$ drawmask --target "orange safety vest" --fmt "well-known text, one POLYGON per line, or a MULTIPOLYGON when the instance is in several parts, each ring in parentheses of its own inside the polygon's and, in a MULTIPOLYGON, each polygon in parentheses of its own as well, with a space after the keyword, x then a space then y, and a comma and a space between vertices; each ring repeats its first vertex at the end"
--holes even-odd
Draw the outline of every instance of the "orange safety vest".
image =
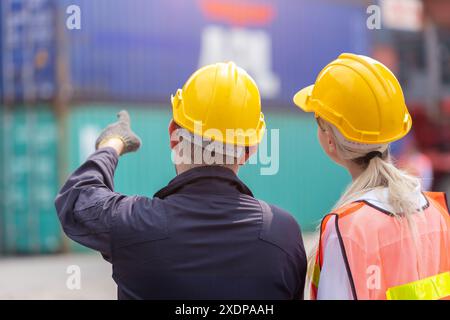
POLYGON ((423 211, 413 216, 419 234, 416 242, 406 219, 397 219, 390 213, 363 200, 351 203, 326 216, 322 221, 319 247, 318 249, 311 288, 311 298, 316 299, 323 259, 323 241, 324 231, 331 216, 335 216, 335 225, 354 299, 396 299, 408 300, 425 299, 450 299, 450 216, 445 194, 436 192, 425 192, 427 203, 423 211))

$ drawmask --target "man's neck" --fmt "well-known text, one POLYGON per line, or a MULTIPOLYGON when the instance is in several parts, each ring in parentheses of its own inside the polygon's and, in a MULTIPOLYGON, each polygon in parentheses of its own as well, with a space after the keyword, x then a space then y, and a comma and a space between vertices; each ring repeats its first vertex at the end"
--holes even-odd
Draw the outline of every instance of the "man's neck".
POLYGON ((211 166, 219 166, 225 168, 226 168, 232 171, 237 175, 237 174, 239 170, 239 165, 235 164, 231 165, 213 165, 201 164, 197 165, 189 164, 180 164, 175 166, 177 176, 191 169, 200 167, 211 166))

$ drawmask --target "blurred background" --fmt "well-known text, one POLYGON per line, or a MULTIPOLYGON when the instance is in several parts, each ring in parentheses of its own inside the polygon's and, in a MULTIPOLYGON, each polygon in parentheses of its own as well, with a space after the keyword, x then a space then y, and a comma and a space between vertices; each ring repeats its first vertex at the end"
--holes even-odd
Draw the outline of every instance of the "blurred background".
POLYGON ((116 192, 151 196, 175 176, 168 146, 167 126, 171 116, 170 95, 183 85, 192 72, 204 64, 233 60, 253 76, 260 88, 268 128, 279 129, 279 172, 274 175, 260 175, 259 166, 251 165, 242 169, 240 176, 259 197, 280 206, 293 213, 303 228, 309 246, 312 232, 350 180, 348 175, 324 156, 316 140, 316 125, 311 116, 301 113, 290 100, 299 88, 313 83, 319 71, 342 52, 350 52, 372 56, 387 65, 400 79, 413 120, 413 131, 403 140, 393 145, 392 150, 399 165, 423 178, 425 189, 450 192, 450 1, 446 0, 146 0, 1 0, 0 8, 0 299, 17 298, 115 298, 110 266, 98 255, 73 243, 62 234, 53 203, 58 190, 70 172, 82 163, 93 150, 96 136, 104 126, 115 120, 115 114, 124 107, 130 111, 134 129, 143 138, 143 146, 139 153, 121 157, 115 180, 116 192), (82 290, 72 291, 66 288, 67 265, 81 266, 83 277, 82 290))

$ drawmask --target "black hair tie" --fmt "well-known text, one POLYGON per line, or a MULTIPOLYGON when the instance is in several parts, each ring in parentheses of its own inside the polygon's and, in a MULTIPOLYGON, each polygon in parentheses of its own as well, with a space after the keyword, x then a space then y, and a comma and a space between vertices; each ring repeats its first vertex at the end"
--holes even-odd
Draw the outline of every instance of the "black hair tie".
POLYGON ((367 161, 369 161, 374 158, 377 157, 382 158, 382 152, 378 151, 373 151, 366 154, 365 159, 366 157, 367 161))

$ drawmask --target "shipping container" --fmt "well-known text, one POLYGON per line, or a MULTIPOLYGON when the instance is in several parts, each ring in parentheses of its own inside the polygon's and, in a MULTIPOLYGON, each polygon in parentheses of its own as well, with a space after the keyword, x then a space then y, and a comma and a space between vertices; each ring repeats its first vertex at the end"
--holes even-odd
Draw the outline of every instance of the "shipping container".
POLYGON ((56 93, 56 56, 57 40, 56 26, 57 0, 1 0, 0 6, 0 103, 12 104, 24 102, 31 102, 52 100, 56 93))
POLYGON ((291 106, 292 97, 299 88, 313 83, 318 72, 330 61, 343 52, 368 53, 370 48, 369 31, 366 26, 367 12, 362 2, 323 0, 167 0, 162 1, 152 0, 63 0, 59 11, 70 23, 79 17, 79 25, 66 30, 66 51, 68 56, 70 80, 75 100, 128 101, 142 101, 146 102, 165 101, 181 86, 191 73, 199 67, 209 63, 232 60, 247 70, 257 82, 268 107, 279 108, 291 106), (78 10, 65 10, 70 6, 77 6, 78 10))
MULTIPOLYGON (((349 178, 345 171, 330 161, 321 150, 317 140, 317 125, 312 117, 304 117, 296 113, 265 112, 269 130, 267 136, 273 143, 266 144, 265 140, 260 147, 262 157, 259 165, 249 164, 243 167, 239 173, 240 177, 252 190, 256 196, 292 212, 305 230, 314 230, 321 218, 338 198, 349 178), (261 175, 261 168, 266 168, 266 172, 272 170, 273 175, 261 175), (279 151, 276 147, 277 132, 270 132, 271 129, 278 129, 279 151), (264 151, 267 145, 272 146, 267 148, 268 152, 264 151)), ((167 128, 171 116, 170 109, 157 105, 150 105, 146 107, 126 107, 130 112, 133 130, 142 138, 143 144, 138 153, 125 155, 120 159, 115 178, 116 191, 131 195, 142 195, 151 196, 175 177, 175 171, 172 163, 167 128)), ((71 171, 75 170, 94 150, 95 139, 103 127, 115 120, 115 114, 124 106, 108 105, 83 105, 73 109, 68 117, 68 135, 70 139, 68 150, 71 171)))
POLYGON ((0 202, 0 228, 1 246, 0 251, 6 254, 13 254, 48 253, 60 251, 62 244, 61 229, 55 211, 53 203, 58 184, 57 141, 57 134, 55 117, 48 107, 41 106, 33 107, 16 107, 12 110, 1 109, 1 125, 0 129, 1 135, 0 189, 1 193, 0 202))
POLYGON ((4 221, 4 213, 3 215, 4 210, 3 205, 5 201, 5 191, 6 187, 4 181, 4 172, 6 169, 4 158, 4 134, 5 130, 4 129, 6 120, 4 116, 4 108, 0 108, 0 255, 3 251, 4 245, 4 240, 3 229, 4 221))

